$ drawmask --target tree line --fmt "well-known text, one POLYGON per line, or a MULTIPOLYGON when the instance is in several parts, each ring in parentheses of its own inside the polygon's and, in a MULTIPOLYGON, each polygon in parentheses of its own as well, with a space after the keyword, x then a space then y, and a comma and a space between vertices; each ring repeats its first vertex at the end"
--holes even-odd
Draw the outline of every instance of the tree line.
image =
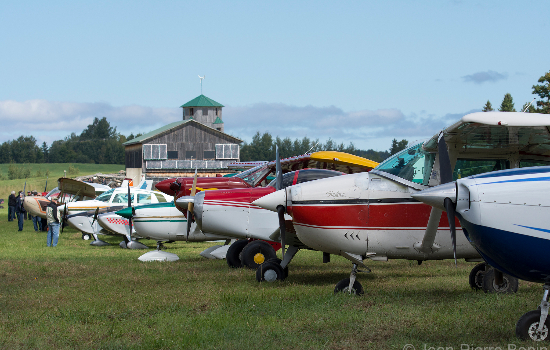
POLYGON ((125 158, 125 152, 123 143, 136 137, 142 134, 135 135, 131 134, 127 137, 117 132, 115 127, 111 127, 105 116, 100 119, 96 117, 92 124, 88 125, 79 135, 72 133, 63 140, 58 140, 53 142, 49 148, 45 141, 39 147, 34 136, 20 136, 19 138, 5 142, 0 145, 0 163, 84 163, 107 164, 124 164, 125 158))
MULTIPOLYGON (((539 78, 538 82, 543 84, 537 84, 532 86, 532 94, 537 95, 541 99, 536 102, 536 106, 529 102, 524 103, 520 111, 528 113, 533 113, 550 114, 550 71, 539 78)), ((510 93, 506 93, 498 110, 508 112, 516 112, 513 99, 510 93)), ((482 110, 485 112, 494 111, 491 103, 488 99, 482 110)))
POLYGON ((385 159, 390 155, 406 147, 408 143, 405 139, 399 142, 395 138, 391 150, 389 151, 361 150, 356 148, 352 142, 347 147, 342 143, 338 144, 329 138, 325 143, 321 143, 318 139, 313 140, 306 137, 299 139, 292 140, 287 137, 282 139, 278 136, 274 138, 269 132, 262 133, 256 132, 250 143, 244 143, 240 150, 240 157, 241 161, 269 161, 275 159, 276 151, 277 146, 279 149, 280 158, 285 158, 318 151, 337 151, 344 152, 360 156, 379 162, 385 159))

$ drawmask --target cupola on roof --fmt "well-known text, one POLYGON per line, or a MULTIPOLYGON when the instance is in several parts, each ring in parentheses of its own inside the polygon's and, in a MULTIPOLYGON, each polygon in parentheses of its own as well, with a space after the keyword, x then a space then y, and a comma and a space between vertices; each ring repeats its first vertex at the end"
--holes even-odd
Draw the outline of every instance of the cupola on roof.
POLYGON ((224 107, 223 105, 201 94, 201 95, 182 105, 180 108, 189 107, 224 107))

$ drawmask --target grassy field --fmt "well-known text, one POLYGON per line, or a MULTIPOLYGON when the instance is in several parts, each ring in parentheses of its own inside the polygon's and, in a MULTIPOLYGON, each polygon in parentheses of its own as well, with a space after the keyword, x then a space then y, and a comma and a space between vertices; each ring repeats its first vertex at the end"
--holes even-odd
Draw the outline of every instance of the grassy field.
MULTIPOLYGON (((492 295, 471 291, 467 281, 473 263, 460 262, 457 269, 452 261, 429 261, 420 265, 405 260, 369 263, 374 272, 358 274, 366 294, 361 297, 333 294, 334 284, 349 275, 350 265, 344 258, 333 256, 330 264, 322 264, 321 253, 301 251, 292 262, 288 279, 283 282, 257 284, 252 270, 228 268, 225 261, 201 258, 198 253, 213 243, 191 243, 179 242, 167 245, 169 251, 177 254, 181 260, 170 263, 144 263, 136 260, 144 251, 123 250, 118 247, 119 237, 106 237, 113 246, 93 247, 81 239, 80 233, 70 229, 62 233, 57 248, 46 248, 46 233, 35 233, 31 221, 25 221, 24 231, 18 234, 16 222, 7 222, 7 210, 0 211, 0 349, 336 349, 402 349, 409 343, 416 349, 438 348, 471 349, 479 347, 537 346, 529 342, 522 343, 514 336, 515 324, 522 314, 537 307, 542 296, 541 285, 521 282, 517 295, 492 295)), ((143 241, 153 249, 155 242, 143 241)))
MULTIPOLYGON (((99 172, 104 173, 116 173, 121 170, 125 169, 125 165, 111 164, 69 164, 46 163, 42 164, 17 164, 18 167, 30 168, 31 176, 27 180, 26 191, 35 190, 39 192, 43 192, 45 187, 47 178, 45 174, 49 169, 49 178, 47 184, 48 191, 57 187, 57 178, 64 176, 64 170, 69 171, 69 165, 79 170, 78 174, 67 174, 68 177, 72 177, 95 174, 99 172), (41 172, 42 176, 36 177, 37 172, 41 172)), ((24 189, 25 179, 18 179, 14 180, 5 180, 0 181, 0 197, 6 202, 4 206, 7 206, 7 199, 12 190, 17 192, 24 189)), ((7 179, 9 164, 0 164, 0 173, 7 179)))

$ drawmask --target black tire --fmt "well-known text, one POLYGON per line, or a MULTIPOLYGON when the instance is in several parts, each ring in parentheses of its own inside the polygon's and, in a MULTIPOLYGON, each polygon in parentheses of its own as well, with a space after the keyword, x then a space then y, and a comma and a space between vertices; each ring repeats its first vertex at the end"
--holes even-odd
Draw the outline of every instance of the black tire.
MULTIPOLYGON (((349 293, 349 290, 350 278, 346 278, 338 282, 334 290, 334 294, 343 293, 349 293)), ((359 296, 364 294, 364 291, 362 286, 356 279, 353 285, 351 294, 353 294, 359 296)))
POLYGON ((540 309, 528 312, 521 317, 518 321, 516 325, 516 335, 519 339, 523 340, 542 341, 550 341, 549 331, 550 327, 550 323, 549 318, 546 319, 545 324, 541 333, 537 332, 541 314, 540 309))
POLYGON ((273 282, 277 280, 282 281, 285 279, 285 274, 283 269, 278 262, 271 261, 270 262, 266 262, 258 267, 256 271, 256 280, 259 282, 265 281, 269 282, 273 282))
POLYGON ((91 235, 86 233, 82 232, 82 239, 85 240, 89 240, 91 239, 91 235))
MULTIPOLYGON (((276 257, 277 258, 272 258, 267 260, 267 262, 274 262, 280 265, 281 265, 282 261, 282 260, 276 257)), ((284 275, 285 280, 288 276, 289 272, 288 264, 283 270, 284 274, 284 275)))
POLYGON ((483 289, 483 279, 485 272, 487 264, 484 262, 477 264, 471 271, 469 277, 469 283, 471 288, 477 291, 483 289))
POLYGON ((506 274, 503 274, 503 283, 501 286, 497 286, 494 282, 495 278, 495 269, 490 269, 486 271, 483 277, 483 288, 484 292, 489 293, 498 293, 507 294, 516 293, 518 289, 518 279, 515 278, 506 274))
POLYGON ((242 249, 241 258, 242 265, 247 267, 251 269, 256 269, 262 264, 270 259, 276 258, 276 254, 274 250, 270 244, 264 241, 260 240, 256 240, 249 243, 242 249))
POLYGON ((240 255, 244 247, 248 244, 248 240, 237 240, 229 247, 226 256, 226 260, 229 267, 234 268, 240 268, 243 266, 240 257, 240 255))

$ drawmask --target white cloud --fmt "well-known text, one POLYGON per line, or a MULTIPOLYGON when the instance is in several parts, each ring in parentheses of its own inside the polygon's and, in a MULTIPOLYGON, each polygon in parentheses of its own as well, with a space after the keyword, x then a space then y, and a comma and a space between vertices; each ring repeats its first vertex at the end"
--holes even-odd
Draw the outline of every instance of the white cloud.
POLYGON ((135 105, 115 107, 107 103, 90 103, 56 102, 41 100, 32 100, 21 102, 9 100, 0 102, 0 120, 4 127, 0 132, 0 142, 14 139, 21 135, 33 135, 40 143, 46 141, 49 145, 52 141, 62 139, 72 133, 80 134, 88 125, 92 123, 95 117, 99 118, 106 117, 112 126, 117 128, 118 132, 127 135, 131 132, 147 132, 166 124, 182 119, 179 108, 154 108, 135 105))
MULTIPOLYGON (((293 106, 280 103, 258 103, 247 106, 228 106, 223 109, 223 118, 225 125, 225 132, 249 142, 256 132, 268 132, 275 137, 295 139, 306 137, 324 142, 330 138, 336 142, 348 145, 351 141, 358 148, 365 149, 386 150, 390 148, 392 138, 414 141, 430 137, 442 128, 459 119, 463 114, 449 114, 439 118, 421 110, 418 114, 407 115, 397 109, 363 110, 347 112, 337 107, 293 106)), ((117 131, 125 135, 141 132, 148 132, 172 122, 182 120, 181 108, 154 108, 135 105, 116 107, 106 103, 82 103, 35 100, 21 102, 9 101, 0 101, 0 121, 3 127, 0 131, 0 142, 15 139, 21 135, 32 135, 41 143, 45 141, 48 145, 55 140, 63 139, 73 133, 79 134, 96 118, 106 117, 112 127, 117 127, 117 131)))
POLYGON ((346 112, 339 108, 333 106, 327 107, 319 107, 307 106, 303 107, 291 106, 278 103, 260 103, 247 106, 233 107, 229 106, 224 108, 223 115, 225 126, 225 131, 248 142, 256 132, 269 132, 272 136, 287 137, 293 139, 307 137, 311 139, 319 139, 322 143, 330 138, 337 142, 347 145, 351 142, 358 148, 365 149, 385 150, 389 149, 393 138, 406 139, 410 141, 419 140, 430 137, 442 128, 459 119, 463 114, 449 115, 439 118, 432 115, 427 115, 424 110, 419 117, 415 114, 407 116, 397 109, 365 110, 346 112))

